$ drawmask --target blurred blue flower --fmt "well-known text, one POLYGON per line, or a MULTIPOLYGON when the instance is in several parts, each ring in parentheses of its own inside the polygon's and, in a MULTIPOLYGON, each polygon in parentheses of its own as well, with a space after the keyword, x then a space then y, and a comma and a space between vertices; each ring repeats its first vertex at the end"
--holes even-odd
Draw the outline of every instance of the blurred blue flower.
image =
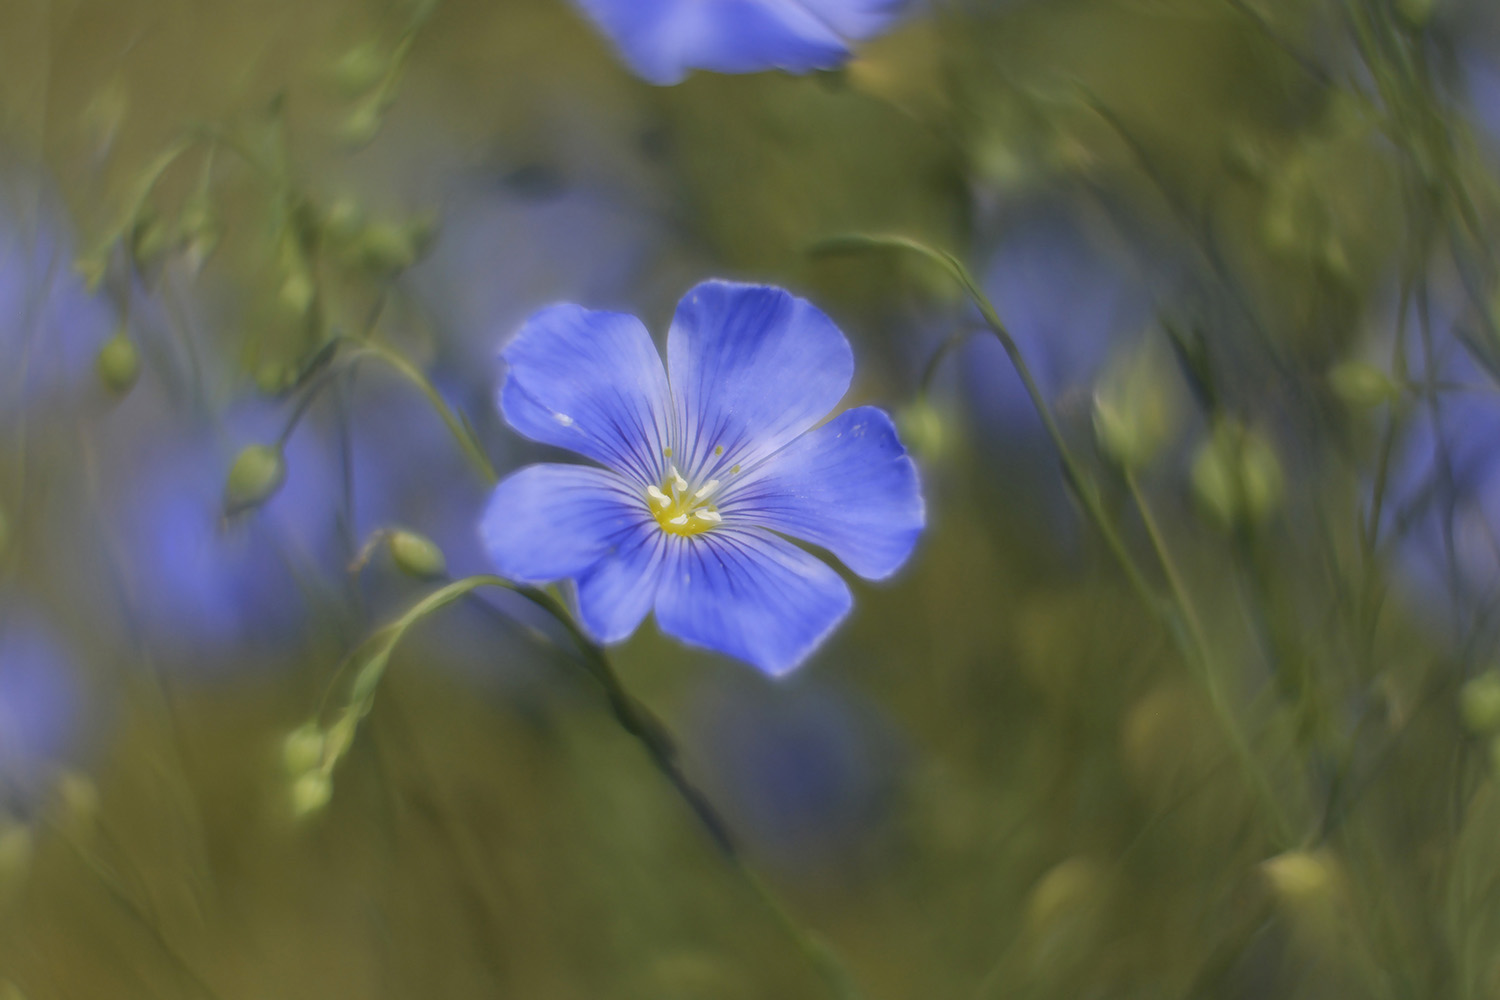
POLYGON ((866 579, 888 577, 907 559, 926 520, 916 470, 884 411, 858 407, 810 430, 845 394, 852 376, 853 352, 840 330, 817 308, 777 288, 710 281, 695 287, 679 304, 668 339, 668 375, 645 327, 632 316, 558 304, 536 313, 501 354, 510 367, 499 395, 502 411, 511 426, 534 440, 579 452, 607 468, 543 464, 522 468, 497 486, 481 525, 486 548, 502 574, 528 583, 574 580, 581 622, 599 640, 613 643, 629 636, 653 607, 662 631, 692 644, 727 653, 774 675, 792 670, 827 636, 852 606, 851 593, 836 571, 780 537, 777 531, 825 548, 866 579))
POLYGON ((909 0, 574 0, 615 45, 634 73, 658 85, 676 84, 694 69, 726 73, 751 73, 774 69, 797 73, 837 67, 851 57, 850 43, 867 40, 889 29, 909 5, 909 0))
POLYGON ((113 330, 115 312, 103 298, 89 293, 74 268, 73 250, 62 213, 48 189, 27 172, 0 179, 0 356, 7 362, 0 374, 0 419, 12 415, 25 401, 63 391, 92 375, 95 355, 113 330))
POLYGON ((21 804, 34 799, 48 770, 55 766, 71 746, 78 722, 79 694, 68 657, 53 636, 34 620, 14 617, 0 625, 0 807, 6 803, 21 804))

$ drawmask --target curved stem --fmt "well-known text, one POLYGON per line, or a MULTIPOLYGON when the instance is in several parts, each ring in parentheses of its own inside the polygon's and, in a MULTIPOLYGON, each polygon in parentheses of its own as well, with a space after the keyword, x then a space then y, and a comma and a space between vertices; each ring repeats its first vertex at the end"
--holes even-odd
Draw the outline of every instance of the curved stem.
POLYGON ((1286 821, 1240 730, 1211 666, 1202 632, 1187 602, 1184 588, 1147 507, 1130 479, 1132 490, 1168 581, 1171 602, 1164 602, 1139 568, 1102 505, 1096 489, 1066 441, 1048 403, 1016 343, 992 303, 976 283, 965 265, 954 255, 903 236, 858 234, 838 237, 815 244, 813 252, 822 253, 879 249, 894 249, 916 253, 939 265, 960 285, 979 312, 987 328, 1000 341, 1062 463, 1064 477, 1142 603, 1159 620, 1187 660, 1197 665, 1215 713, 1225 728, 1237 760, 1256 794, 1264 800, 1279 840, 1284 844, 1289 837, 1286 821))
MULTIPOLYGON (((373 695, 394 648, 409 629, 429 615, 485 586, 514 592, 546 612, 564 628, 578 648, 583 666, 600 686, 615 722, 639 743, 654 766, 686 804, 717 849, 771 913, 840 1000, 859 1000, 861 993, 845 966, 821 938, 800 924, 753 869, 737 845, 729 825, 702 790, 685 774, 675 739, 665 724, 624 686, 604 649, 585 633, 565 607, 548 592, 491 575, 477 575, 448 583, 425 597, 394 622, 374 634, 360 649, 373 645, 374 649, 353 681, 346 718, 352 720, 343 740, 323 763, 324 772, 330 772, 353 736, 352 727, 369 709, 373 695)), ((358 661, 357 652, 343 666, 358 661)))

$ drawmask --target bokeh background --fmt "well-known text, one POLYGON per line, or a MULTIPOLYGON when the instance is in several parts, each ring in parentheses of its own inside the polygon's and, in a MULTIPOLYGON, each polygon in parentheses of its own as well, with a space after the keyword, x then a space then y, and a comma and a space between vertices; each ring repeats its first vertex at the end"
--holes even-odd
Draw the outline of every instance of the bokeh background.
POLYGON ((0 0, 0 998, 516 997, 731 1000, 836 996, 796 938, 824 941, 868 998, 1500 997, 1500 680, 1497 676, 1500 493, 1496 238, 1500 230, 1500 14, 1489 0, 932 0, 830 73, 696 74, 670 89, 636 80, 568 0, 0 0), (440 545, 453 576, 487 571, 474 528, 488 489, 420 383, 502 473, 547 454, 506 429, 493 406, 498 348, 532 310, 561 299, 640 314, 660 339, 681 293, 707 276, 784 284, 829 311, 856 345, 856 401, 892 411, 922 471, 930 525, 910 565, 889 583, 857 582, 853 617, 797 674, 778 681, 643 629, 612 653, 620 678, 676 735, 683 766, 735 830, 745 865, 729 864, 607 705, 561 628, 521 600, 485 591, 416 626, 397 650, 323 801, 289 770, 288 737, 338 704, 340 665, 373 632, 434 589, 380 542, 399 527, 440 545), (957 283, 919 254, 812 249, 842 233, 897 233, 956 254, 1004 319, 1085 478, 1071 485, 1013 366, 957 283), (281 441, 287 480, 264 502, 225 517, 225 482, 241 448, 281 441), (377 346, 358 366, 329 358, 336 336, 377 346), (1103 515, 1140 579, 1136 589, 1087 510, 1103 515), (800 931, 792 933, 746 873, 754 871, 800 931))

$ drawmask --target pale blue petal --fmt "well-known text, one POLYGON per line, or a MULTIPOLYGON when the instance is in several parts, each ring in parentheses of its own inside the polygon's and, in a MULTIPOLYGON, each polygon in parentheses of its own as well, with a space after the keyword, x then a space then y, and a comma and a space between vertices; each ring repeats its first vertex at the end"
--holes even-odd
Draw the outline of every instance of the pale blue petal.
POLYGON ((848 388, 853 372, 853 355, 846 337, 822 311, 778 288, 712 281, 695 286, 679 304, 668 338, 668 367, 677 414, 679 467, 693 481, 720 478, 720 472, 740 464, 746 471, 811 427, 837 404, 848 388))
POLYGON ((577 594, 580 619, 588 632, 600 642, 609 643, 625 640, 636 629, 654 604, 664 561, 667 536, 652 517, 617 538, 610 553, 577 579, 577 594))
POLYGON ((801 437, 767 460, 756 475, 726 492, 718 507, 725 518, 766 527, 828 549, 857 574, 874 580, 892 574, 909 556, 926 521, 916 467, 904 448, 888 415, 875 407, 858 407, 801 437))
POLYGON ((497 485, 479 526, 483 544, 498 572, 511 580, 536 584, 577 577, 603 559, 625 537, 645 522, 655 523, 643 499, 626 480, 605 470, 582 466, 545 464, 529 466, 514 473, 497 485))
POLYGON ((890 29, 912 4, 910 0, 794 0, 824 22, 846 39, 859 41, 874 37, 890 29))
POLYGON ((645 484, 660 480, 661 453, 668 439, 669 401, 666 380, 660 357, 646 329, 635 317, 564 304, 546 308, 533 315, 500 354, 509 367, 498 398, 507 421, 519 432, 535 440, 577 452, 645 484))
POLYGON ((745 73, 776 69, 797 73, 838 66, 849 57, 849 50, 830 22, 796 0, 575 0, 578 5, 613 42, 634 73, 655 84, 676 84, 694 69, 726 73, 745 73))
POLYGON ((798 666, 833 630, 852 607, 852 595, 839 575, 818 559, 769 532, 756 529, 719 529, 690 538, 668 538, 666 559, 654 607, 662 631, 686 642, 737 657, 776 677, 798 666))

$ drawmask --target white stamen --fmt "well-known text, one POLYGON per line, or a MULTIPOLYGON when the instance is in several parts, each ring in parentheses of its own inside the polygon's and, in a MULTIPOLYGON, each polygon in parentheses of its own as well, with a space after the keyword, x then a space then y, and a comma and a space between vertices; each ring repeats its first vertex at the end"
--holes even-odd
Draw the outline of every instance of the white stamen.
POLYGON ((670 466, 670 474, 672 478, 674 488, 679 491, 686 490, 689 484, 681 475, 678 471, 675 466, 670 466))
POLYGON ((685 525, 688 520, 688 514, 680 514, 675 517, 671 518, 668 523, 676 525, 685 525))
POLYGON ((694 516, 707 523, 714 524, 722 522, 722 516, 714 511, 703 509, 694 512, 694 516))
POLYGON ((701 500, 711 493, 719 486, 719 480, 710 480, 694 494, 695 498, 701 500))
POLYGON ((650 485, 647 491, 650 498, 664 508, 670 507, 672 503, 671 498, 667 497, 656 485, 650 485))

